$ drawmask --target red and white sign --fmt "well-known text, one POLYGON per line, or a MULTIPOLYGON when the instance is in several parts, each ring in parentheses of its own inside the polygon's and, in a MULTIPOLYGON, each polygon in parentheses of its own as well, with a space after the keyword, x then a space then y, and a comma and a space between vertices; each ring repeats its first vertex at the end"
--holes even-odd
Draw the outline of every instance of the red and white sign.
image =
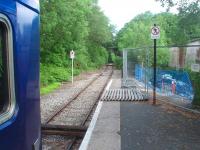
POLYGON ((160 27, 158 26, 153 26, 151 29, 151 39, 159 39, 160 37, 160 27))
POLYGON ((70 58, 73 59, 75 58, 75 53, 72 49, 72 51, 70 51, 70 58))

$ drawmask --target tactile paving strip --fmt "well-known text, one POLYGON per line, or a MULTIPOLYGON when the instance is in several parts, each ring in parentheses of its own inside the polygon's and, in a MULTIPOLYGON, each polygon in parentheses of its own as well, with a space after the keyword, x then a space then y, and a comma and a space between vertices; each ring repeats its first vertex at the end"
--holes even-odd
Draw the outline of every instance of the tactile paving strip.
POLYGON ((105 91, 102 97, 101 96, 101 101, 142 101, 147 100, 146 96, 139 91, 139 90, 134 89, 130 88, 132 89, 112 89, 105 91))

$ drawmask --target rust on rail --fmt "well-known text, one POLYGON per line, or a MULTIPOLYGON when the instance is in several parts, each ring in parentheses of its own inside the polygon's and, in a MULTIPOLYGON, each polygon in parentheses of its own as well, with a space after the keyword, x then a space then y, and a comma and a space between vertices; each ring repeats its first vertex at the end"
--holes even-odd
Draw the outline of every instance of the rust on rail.
POLYGON ((57 125, 42 125, 41 130, 42 128, 42 134, 45 135, 55 135, 70 136, 83 137, 85 134, 87 130, 88 129, 82 126, 73 126, 57 125))

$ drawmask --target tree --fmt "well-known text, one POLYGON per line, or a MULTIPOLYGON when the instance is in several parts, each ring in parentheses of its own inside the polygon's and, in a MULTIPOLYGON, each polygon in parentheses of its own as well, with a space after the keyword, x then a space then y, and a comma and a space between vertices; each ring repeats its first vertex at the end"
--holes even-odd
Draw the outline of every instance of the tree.
POLYGON ((171 7, 172 7, 176 6, 179 10, 180 9, 184 7, 188 7, 187 6, 193 3, 197 3, 200 1, 198 0, 155 0, 159 2, 160 2, 163 7, 167 6, 165 7, 167 7, 167 11, 169 11, 171 7))
POLYGON ((89 29, 88 44, 88 49, 92 62, 97 64, 98 65, 104 64, 104 63, 108 61, 108 54, 106 50, 112 42, 113 37, 112 32, 112 27, 110 26, 108 18, 106 17, 97 5, 94 5, 91 10, 88 14, 87 16, 89 25, 89 29))
POLYGON ((177 16, 176 22, 177 24, 173 31, 176 35, 172 36, 172 42, 173 42, 177 44, 185 44, 189 41, 193 39, 198 38, 200 37, 200 31, 199 27, 200 21, 200 1, 198 0, 158 0, 156 1, 160 1, 163 6, 167 6, 169 11, 171 7, 176 6, 179 12, 177 16))
MULTIPOLYGON (((174 20, 173 15, 169 13, 163 13, 155 15, 149 12, 146 12, 146 13, 138 15, 121 29, 117 35, 117 41, 119 49, 130 48, 146 47, 151 46, 153 45, 153 41, 150 37, 150 30, 153 24, 156 22, 156 24, 160 26, 161 30, 161 36, 159 40, 158 41, 158 45, 167 45, 171 43, 170 34, 174 32, 167 32, 170 28, 172 29, 173 28, 174 20), (170 23, 172 26, 169 26, 170 23)), ((168 49, 158 49, 158 65, 162 66, 163 67, 167 66, 169 61, 169 53, 168 49)), ((146 49, 143 49, 139 51, 132 51, 131 53, 132 61, 133 59, 136 61, 145 62, 146 56, 146 49)), ((150 58, 153 58, 153 51, 152 49, 148 49, 150 52, 150 58)), ((154 63, 151 61, 154 59, 150 59, 150 64, 154 63)))
MULTIPOLYGON (((69 57, 69 53, 72 49, 76 52, 75 63, 75 72, 79 72, 93 67, 98 67, 103 64, 107 63, 108 54, 107 49, 108 43, 112 43, 112 29, 106 16, 102 13, 97 5, 97 0, 42 0, 41 3, 41 76, 44 77, 41 81, 42 83, 46 78, 50 78, 45 83, 57 81, 57 70, 68 73, 71 63, 69 57), (52 70, 49 73, 44 70, 52 70)), ((61 76, 60 79, 64 79, 61 76)))

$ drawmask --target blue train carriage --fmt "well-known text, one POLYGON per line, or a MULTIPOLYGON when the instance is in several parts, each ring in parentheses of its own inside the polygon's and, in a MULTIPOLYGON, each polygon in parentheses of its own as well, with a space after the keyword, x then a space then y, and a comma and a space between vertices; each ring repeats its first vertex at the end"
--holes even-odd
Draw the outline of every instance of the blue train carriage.
POLYGON ((40 105, 39 82, 39 0, 0 0, 0 150, 36 150, 41 149, 40 143, 40 105))

